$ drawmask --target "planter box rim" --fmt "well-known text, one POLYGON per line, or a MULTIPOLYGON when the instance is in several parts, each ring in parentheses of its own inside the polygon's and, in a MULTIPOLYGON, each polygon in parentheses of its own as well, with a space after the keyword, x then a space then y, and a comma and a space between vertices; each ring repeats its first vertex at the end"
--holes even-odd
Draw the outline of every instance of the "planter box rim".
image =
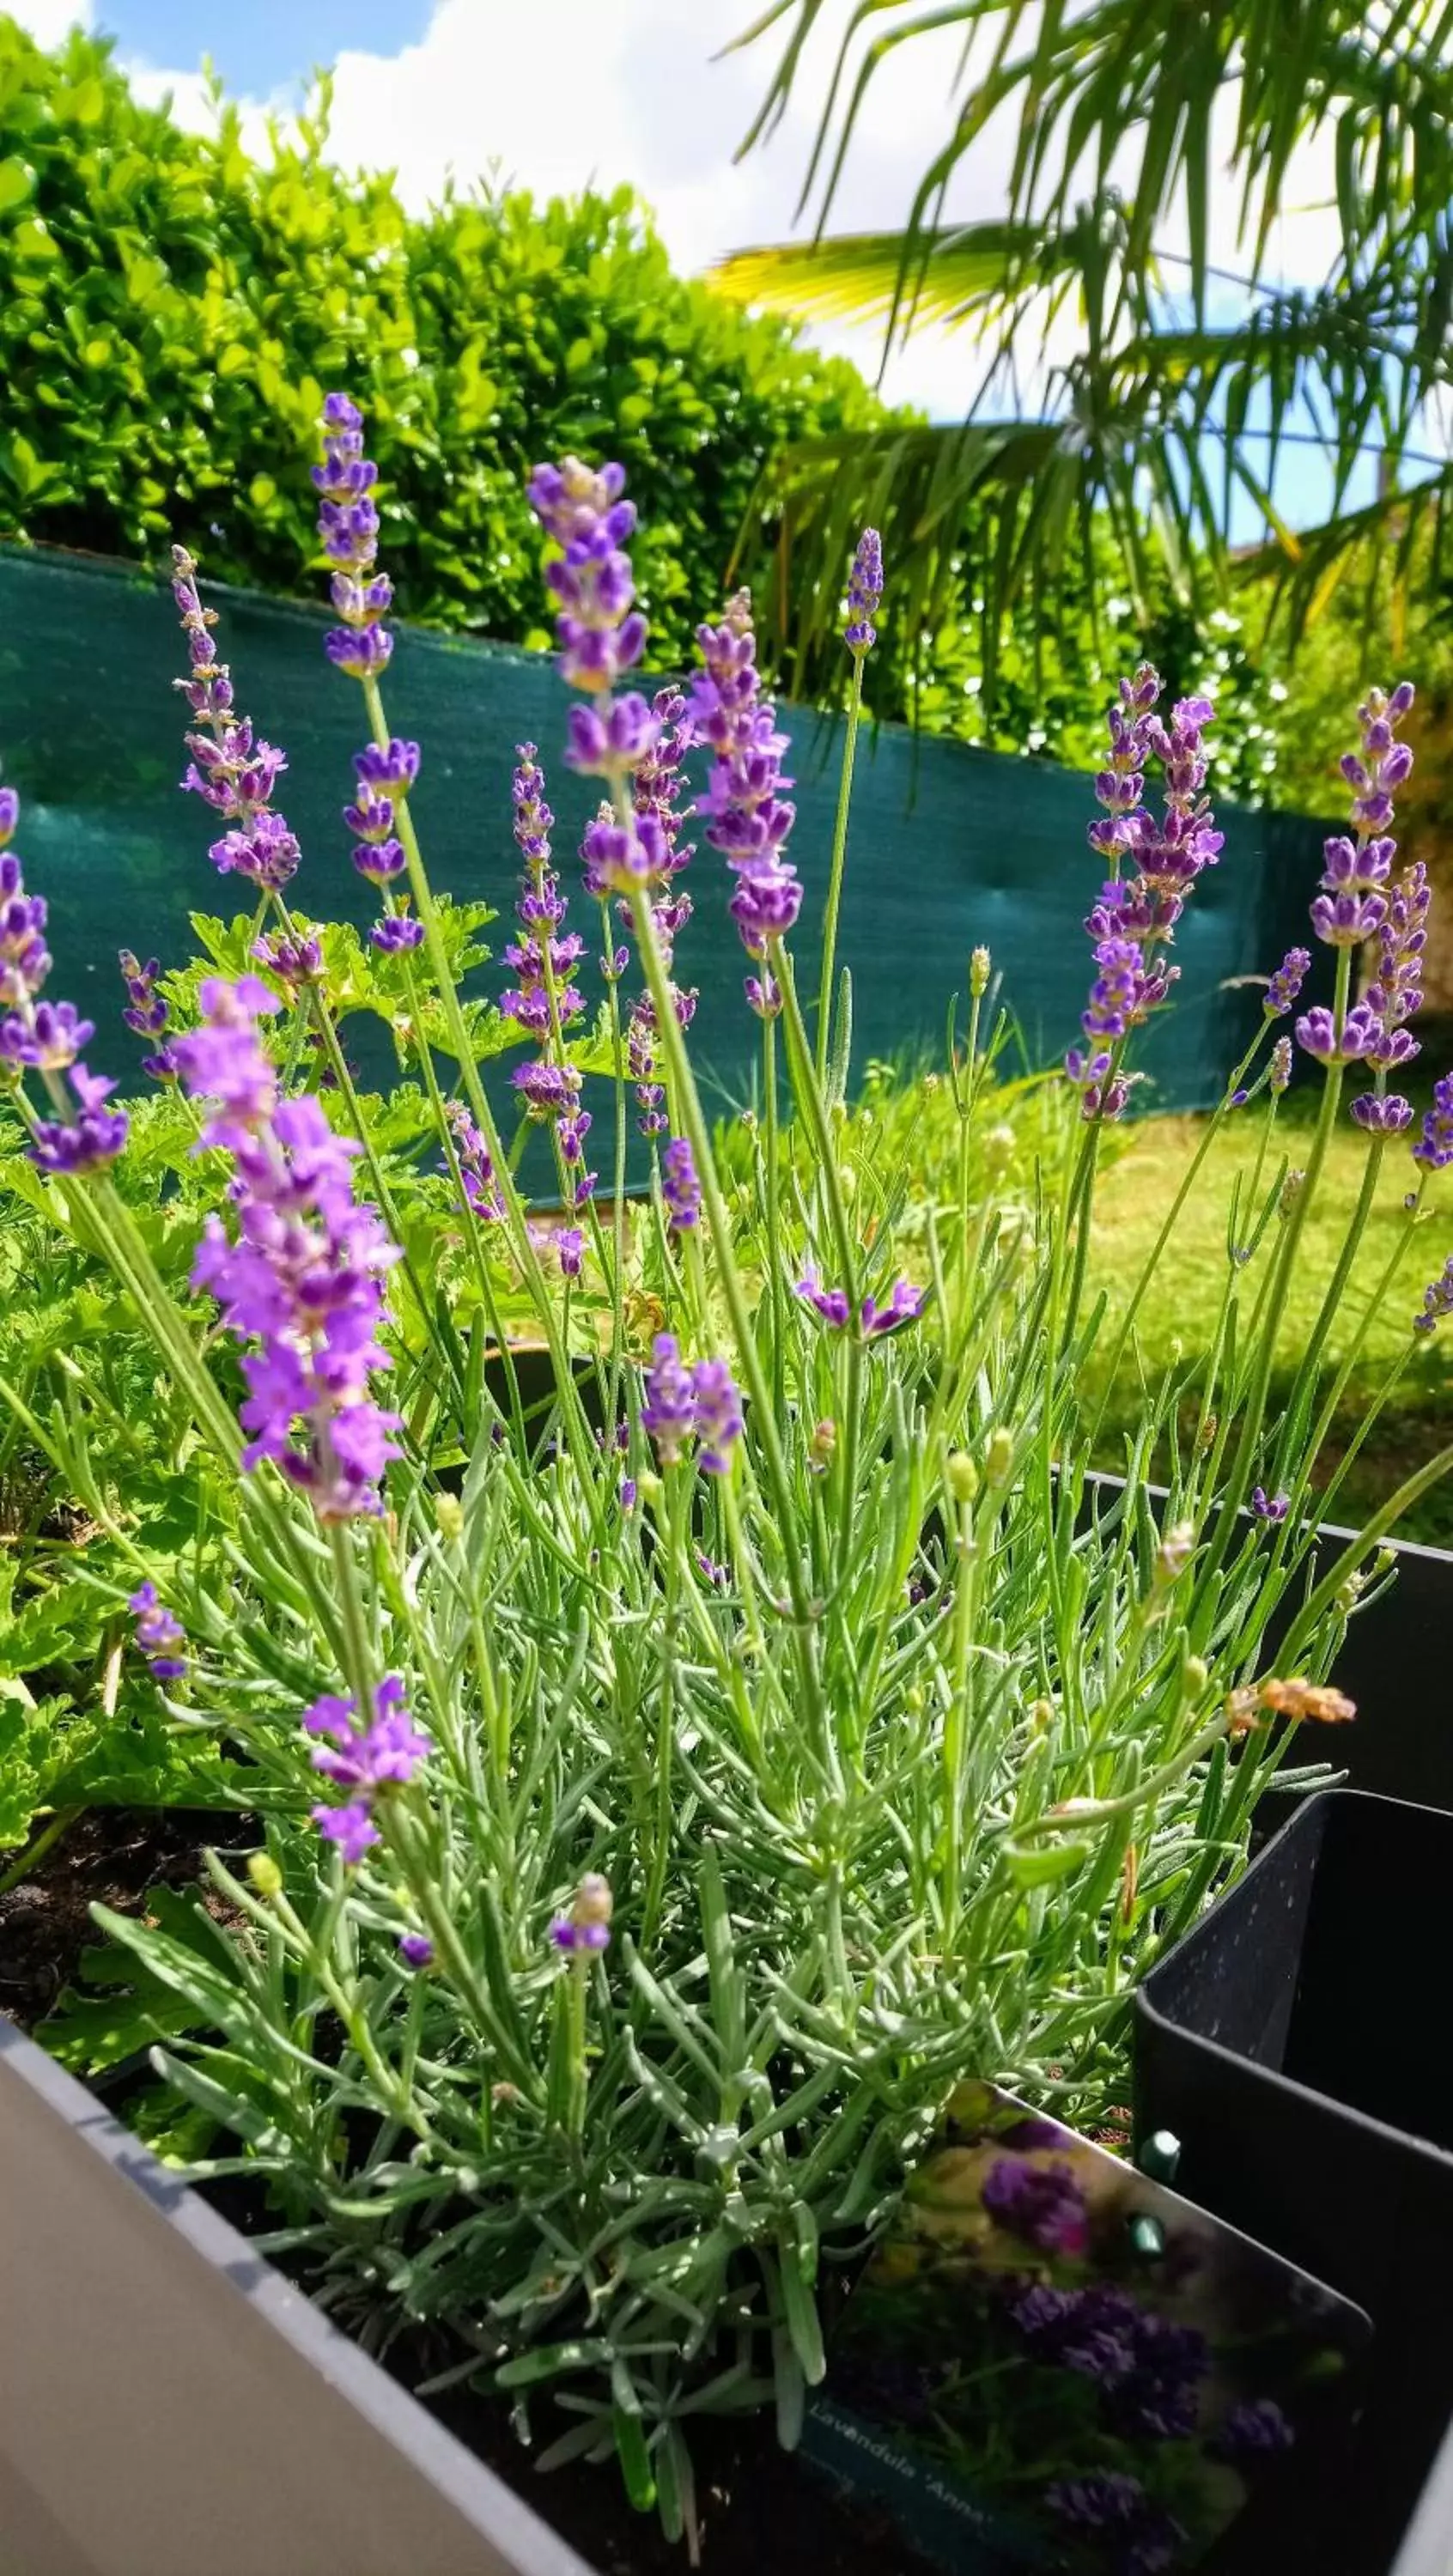
MULTIPOLYGON (((408 2468, 479 2542, 479 2568, 512 2571, 512 2576, 596 2576, 594 2571, 510 2485, 454 2437, 414 2396, 326 2317, 304 2290, 288 2280, 179 2174, 171 2171, 86 2088, 13 2024, 0 2017, 0 2074, 18 2083, 115 2178, 109 2189, 131 2186, 210 2273, 219 2298, 242 2300, 361 2421, 380 2446, 404 2459, 408 2468)), ((26 2463, 5 2448, 6 2423, 0 2419, 0 2469, 8 2458, 24 2480, 26 2463)))

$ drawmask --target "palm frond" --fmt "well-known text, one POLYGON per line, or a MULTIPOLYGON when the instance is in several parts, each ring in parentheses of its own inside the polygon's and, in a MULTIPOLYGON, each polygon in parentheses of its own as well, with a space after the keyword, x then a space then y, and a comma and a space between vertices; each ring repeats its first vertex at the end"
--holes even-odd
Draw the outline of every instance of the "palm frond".
POLYGON ((809 38, 836 18, 841 34, 804 181, 803 198, 824 231, 867 95, 886 63, 906 45, 953 28, 964 39, 959 75, 945 97, 943 140, 926 167, 907 224, 914 238, 941 224, 945 188, 997 119, 1016 119, 1009 216, 1061 223, 1081 196, 1102 192, 1113 169, 1131 212, 1130 265, 1147 275, 1166 219, 1181 214, 1189 230, 1194 305, 1204 309, 1213 195, 1227 183, 1212 141, 1217 99, 1234 84, 1237 108, 1232 158, 1252 276, 1260 275, 1298 153, 1323 134, 1334 141, 1338 226, 1329 230, 1329 275, 1359 275, 1392 229, 1411 225, 1427 242, 1440 237, 1453 194, 1453 17, 1450 0, 1390 0, 1390 9, 1370 19, 1363 0, 1097 0, 951 0, 927 9, 910 0, 853 0, 842 14, 827 0, 779 0, 737 41, 742 46, 785 31, 785 46, 743 150, 770 134, 798 86, 809 38))

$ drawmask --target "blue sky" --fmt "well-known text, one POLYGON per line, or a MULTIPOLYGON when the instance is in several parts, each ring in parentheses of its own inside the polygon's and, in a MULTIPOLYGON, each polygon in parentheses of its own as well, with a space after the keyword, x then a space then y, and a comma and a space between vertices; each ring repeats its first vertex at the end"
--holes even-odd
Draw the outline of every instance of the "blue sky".
POLYGON ((96 14, 97 26, 116 37, 122 52, 159 66, 193 66, 209 52, 230 91, 267 95, 305 79, 313 68, 348 48, 388 55, 424 36, 432 11, 432 0, 239 0, 229 8, 211 0, 103 0, 96 14))

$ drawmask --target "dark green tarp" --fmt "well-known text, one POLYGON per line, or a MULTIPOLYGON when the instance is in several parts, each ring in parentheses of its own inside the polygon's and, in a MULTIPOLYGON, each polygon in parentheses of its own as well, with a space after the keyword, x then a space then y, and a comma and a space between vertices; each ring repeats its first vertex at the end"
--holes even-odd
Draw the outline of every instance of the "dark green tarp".
MULTIPOLYGON (((70 996, 97 1022, 92 1064, 129 1069, 139 1051, 123 1027, 115 953, 123 944, 174 965, 190 954, 189 909, 229 915, 243 909, 239 881, 219 878, 205 855, 218 827, 199 799, 181 794, 183 705, 170 683, 184 662, 169 589, 124 568, 39 550, 0 548, 0 764, 26 801, 20 848, 31 888, 49 898, 56 995, 70 996)), ((1094 807, 1088 780, 1045 762, 987 754, 887 727, 861 736, 840 950, 854 977, 855 1064, 941 1043, 950 996, 964 986, 969 948, 987 943, 1033 1060, 1050 1061, 1075 1037, 1088 976, 1082 917, 1103 873, 1085 838, 1094 807)), ((568 697, 548 658, 402 628, 384 693, 393 730, 421 741, 424 761, 413 807, 435 886, 508 910, 515 879, 508 785, 517 741, 538 742, 558 823, 556 850, 567 891, 578 883, 573 853, 594 798, 559 760, 568 697)), ((1221 808, 1222 862, 1203 877, 1175 942, 1182 973, 1177 1009, 1148 1032, 1139 1060, 1155 1078, 1138 1096, 1141 1105, 1202 1106, 1214 1097, 1257 1005, 1233 979, 1269 970, 1304 928, 1322 828, 1300 818, 1221 808)), ((305 852, 289 898, 311 917, 369 921, 376 907, 349 865, 341 813, 362 728, 358 687, 325 664, 319 612, 216 588, 220 653, 232 666, 238 705, 289 757, 278 798, 305 852)), ((678 952, 678 978, 701 989, 693 1049, 710 1094, 739 1101, 749 1096, 759 1031, 742 1003, 743 956, 726 913, 727 871, 703 845, 687 877, 697 911, 678 952)), ((798 821, 791 848, 808 893, 796 946, 803 992, 808 993, 836 805, 839 729, 806 711, 783 709, 793 739, 798 821)), ((390 1042, 380 1022, 350 1020, 346 1042, 369 1078, 387 1078, 390 1042)), ((605 1149, 607 1086, 596 1084, 597 1148, 605 1149)), ((502 1093, 508 1062, 489 1074, 502 1093)))

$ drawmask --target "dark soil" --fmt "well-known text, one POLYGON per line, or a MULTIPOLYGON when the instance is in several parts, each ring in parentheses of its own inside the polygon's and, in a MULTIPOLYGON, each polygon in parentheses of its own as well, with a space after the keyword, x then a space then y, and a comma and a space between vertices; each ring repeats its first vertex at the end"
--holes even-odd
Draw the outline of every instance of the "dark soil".
POLYGON ((140 1912, 147 1889, 160 1882, 180 1888, 199 1880, 205 1846, 246 1836, 248 1819, 207 1810, 98 1808, 81 1813, 43 1856, 33 1872, 0 1899, 0 2014, 30 2029, 51 2010, 66 1985, 74 1981, 82 1952, 101 1938, 88 1910, 94 1901, 124 1913, 140 1912))
MULTIPOLYGON (((770 2412, 736 2424, 697 2419, 691 2429, 704 2576, 786 2576, 786 2571, 810 2571, 810 2576, 931 2576, 926 2562, 907 2546, 888 2514, 868 2496, 848 2497, 776 2443, 770 2412)), ((447 2428, 553 2526, 599 2576, 690 2576, 686 2545, 667 2541, 655 2516, 632 2511, 613 2465, 574 2465, 540 2476, 510 2428, 506 2414, 487 2399, 456 2390, 423 2402, 447 2428)))

